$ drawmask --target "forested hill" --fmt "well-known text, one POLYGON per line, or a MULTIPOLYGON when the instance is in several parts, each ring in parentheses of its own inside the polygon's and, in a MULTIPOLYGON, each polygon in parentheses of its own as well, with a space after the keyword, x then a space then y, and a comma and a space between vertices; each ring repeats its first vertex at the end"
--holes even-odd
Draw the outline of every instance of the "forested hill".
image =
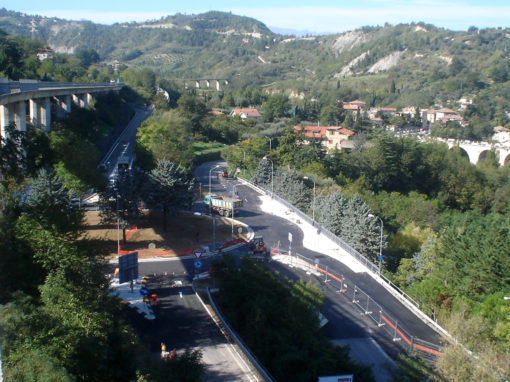
POLYGON ((510 29, 479 29, 472 27, 467 31, 455 32, 420 23, 378 27, 367 27, 336 35, 296 38, 273 33, 263 24, 253 19, 215 11, 197 15, 176 15, 143 23, 127 23, 108 26, 85 21, 72 21, 28 15, 3 9, 0 12, 0 28, 11 34, 43 39, 56 52, 72 52, 78 48, 95 49, 103 63, 112 63, 116 60, 128 66, 149 67, 168 79, 198 78, 229 78, 234 86, 263 86, 269 91, 284 91, 292 97, 317 97, 334 88, 336 98, 361 98, 371 104, 399 107, 410 105, 430 106, 435 103, 445 104, 461 95, 486 95, 492 98, 501 96, 504 110, 510 98, 510 88, 508 66, 510 29))

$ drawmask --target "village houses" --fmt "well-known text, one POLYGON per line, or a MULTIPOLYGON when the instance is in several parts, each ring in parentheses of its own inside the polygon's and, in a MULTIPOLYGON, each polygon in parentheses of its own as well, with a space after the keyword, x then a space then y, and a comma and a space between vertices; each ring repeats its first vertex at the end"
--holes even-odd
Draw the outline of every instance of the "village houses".
MULTIPOLYGON (((302 132, 305 137, 319 140, 323 143, 321 144, 326 147, 328 151, 334 149, 341 149, 344 141, 348 141, 350 137, 356 133, 348 129, 338 126, 294 126, 294 131, 296 135, 302 132)), ((306 141, 302 143, 307 143, 306 141)))
POLYGON ((242 119, 259 119, 262 117, 258 110, 254 108, 235 108, 230 112, 230 116, 238 116, 242 119))

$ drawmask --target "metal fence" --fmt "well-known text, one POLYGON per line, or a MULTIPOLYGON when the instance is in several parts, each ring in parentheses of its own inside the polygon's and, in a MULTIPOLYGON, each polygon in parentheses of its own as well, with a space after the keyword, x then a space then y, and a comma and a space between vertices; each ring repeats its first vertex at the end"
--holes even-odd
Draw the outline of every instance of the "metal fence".
POLYGON ((306 271, 318 274, 322 282, 327 283, 336 290, 339 296, 342 295, 359 309, 361 313, 371 319, 377 327, 384 331, 391 338, 393 342, 397 343, 408 352, 418 355, 423 359, 429 362, 434 362, 439 355, 441 355, 440 346, 421 339, 412 335, 405 330, 401 323, 387 312, 369 295, 353 282, 325 266, 325 267, 320 266, 311 259, 297 253, 290 255, 285 251, 276 248, 271 251, 273 255, 288 256, 287 263, 292 266, 297 264, 306 271))
POLYGON ((223 316, 221 311, 215 302, 210 292, 209 288, 207 288, 207 294, 210 302, 215 312, 220 320, 227 330, 229 334, 240 348, 265 381, 271 382, 275 381, 271 374, 265 369, 255 356, 251 352, 248 347, 237 334, 230 326, 227 321, 223 316))

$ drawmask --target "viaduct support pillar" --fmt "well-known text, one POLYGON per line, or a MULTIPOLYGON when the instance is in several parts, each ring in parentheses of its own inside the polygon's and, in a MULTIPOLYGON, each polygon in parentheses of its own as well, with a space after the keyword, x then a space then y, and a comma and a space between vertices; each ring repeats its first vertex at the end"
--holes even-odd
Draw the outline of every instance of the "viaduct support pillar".
POLYGON ((51 98, 48 97, 41 99, 40 106, 40 123, 41 127, 45 132, 49 132, 51 128, 51 104, 50 99, 51 98))
POLYGON ((0 120, 1 126, 0 124, 1 132, 1 137, 5 139, 7 135, 6 128, 12 120, 11 113, 12 115, 12 108, 8 104, 6 105, 0 105, 0 120))
POLYGON ((85 101, 83 95, 81 94, 73 94, 73 96, 72 97, 74 102, 81 108, 87 107, 86 106, 85 101))
POLYGON ((64 95, 66 96, 56 97, 55 98, 57 105, 57 116, 58 118, 62 118, 64 117, 71 112, 72 103, 71 100, 71 96, 69 95, 64 95))
POLYGON ((38 100, 34 99, 30 99, 29 102, 29 119, 31 123, 32 123, 34 127, 39 128, 40 126, 40 112, 38 102, 38 100))
POLYGON ((26 131, 26 118, 25 101, 20 101, 12 104, 0 105, 0 119, 1 137, 4 138, 7 136, 6 128, 9 124, 14 123, 17 130, 22 131, 26 131))

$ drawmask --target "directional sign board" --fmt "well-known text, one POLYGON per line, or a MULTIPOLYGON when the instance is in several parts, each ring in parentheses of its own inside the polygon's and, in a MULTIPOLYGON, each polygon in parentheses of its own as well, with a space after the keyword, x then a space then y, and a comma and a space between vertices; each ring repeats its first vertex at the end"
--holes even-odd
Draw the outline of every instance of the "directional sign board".
POLYGON ((124 283, 138 278, 138 253, 134 252, 125 255, 119 256, 118 260, 119 262, 119 283, 124 283))
POLYGON ((148 288, 144 286, 142 287, 141 287, 139 292, 140 292, 141 295, 145 296, 149 295, 150 292, 148 288))
POLYGON ((195 268, 200 269, 202 266, 202 262, 200 260, 196 260, 194 263, 195 268))

